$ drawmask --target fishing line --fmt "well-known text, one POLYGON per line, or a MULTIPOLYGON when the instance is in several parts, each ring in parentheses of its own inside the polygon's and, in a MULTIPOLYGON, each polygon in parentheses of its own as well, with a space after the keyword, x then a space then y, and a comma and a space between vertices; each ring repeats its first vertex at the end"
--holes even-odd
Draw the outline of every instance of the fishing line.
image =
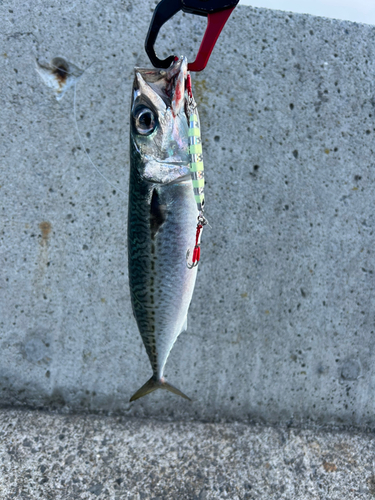
POLYGON ((73 113, 75 125, 80 142, 83 150, 86 154, 91 164, 100 176, 111 186, 116 190, 125 195, 128 195, 118 187, 111 182, 105 176, 96 166, 92 160, 83 143, 82 137, 79 130, 78 125, 78 123, 76 117, 76 89, 78 82, 74 82, 74 96, 73 113))

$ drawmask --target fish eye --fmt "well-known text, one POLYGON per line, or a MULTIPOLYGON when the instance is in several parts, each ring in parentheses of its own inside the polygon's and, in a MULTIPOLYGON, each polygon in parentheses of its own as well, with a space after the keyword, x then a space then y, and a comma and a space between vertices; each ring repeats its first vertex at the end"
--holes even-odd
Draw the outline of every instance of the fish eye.
POLYGON ((148 108, 143 107, 137 111, 134 116, 135 120, 135 126, 138 133, 142 135, 148 135, 152 133, 155 128, 157 123, 156 118, 153 112, 148 108))

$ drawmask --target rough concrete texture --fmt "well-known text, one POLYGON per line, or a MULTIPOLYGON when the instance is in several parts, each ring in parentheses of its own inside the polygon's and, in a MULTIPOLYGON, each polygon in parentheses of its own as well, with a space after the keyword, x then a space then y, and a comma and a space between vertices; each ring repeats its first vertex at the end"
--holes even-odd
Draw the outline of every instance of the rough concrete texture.
POLYGON ((262 500, 336 500, 373 499, 375 495, 374 452, 374 434, 318 431, 252 426, 238 423, 218 424, 186 422, 165 422, 83 416, 59 416, 36 412, 0 412, 0 491, 2 500, 19 499, 64 500, 71 499, 194 500, 224 499, 237 500, 253 499, 262 500))
MULTIPOLYGON (((374 199, 375 27, 241 6, 234 11, 204 72, 192 77, 201 117, 205 159, 207 215, 212 228, 205 229, 202 241, 202 258, 187 333, 180 336, 167 363, 166 378, 194 399, 192 404, 160 390, 130 405, 128 399, 152 374, 131 310, 128 287, 126 249, 129 111, 133 66, 149 64, 142 47, 155 2, 120 0, 56 2, 40 0, 23 3, 1 1, 0 83, 1 93, 0 268, 1 404, 116 412, 132 416, 166 416, 174 418, 228 419, 294 423, 309 421, 364 426, 375 424, 374 279, 374 199), (59 55, 85 71, 77 86, 77 120, 86 150, 115 188, 96 173, 82 150, 73 121, 73 87, 59 102, 34 69, 36 60, 46 62, 59 55)), ((162 30, 156 49, 161 56, 184 51, 192 60, 205 28, 205 19, 181 13, 162 30)))

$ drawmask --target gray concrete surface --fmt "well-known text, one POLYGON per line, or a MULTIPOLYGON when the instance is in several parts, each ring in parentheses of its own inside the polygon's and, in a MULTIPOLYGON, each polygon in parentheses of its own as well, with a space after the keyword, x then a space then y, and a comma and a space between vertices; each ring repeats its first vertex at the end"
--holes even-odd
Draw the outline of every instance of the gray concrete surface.
POLYGON ((237 423, 217 424, 190 422, 161 422, 154 419, 149 420, 84 416, 60 416, 36 412, 0 411, 0 492, 2 500, 18 499, 41 500, 95 499, 100 500, 130 499, 135 500, 207 500, 211 499, 250 500, 336 500, 373 499, 375 495, 374 452, 374 434, 316 430, 303 430, 254 426, 237 423))
MULTIPOLYGON (((103 411, 132 416, 165 416, 178 419, 234 420, 295 423, 313 422, 373 426, 375 422, 374 303, 374 199, 375 27, 243 6, 234 11, 204 72, 192 78, 201 116, 205 158, 207 213, 211 226, 202 236, 202 258, 187 331, 178 340, 167 363, 166 378, 194 399, 192 404, 160 390, 131 405, 128 397, 150 377, 150 367, 130 308, 126 254, 129 106, 133 66, 148 64, 142 45, 155 2, 118 0, 56 2, 41 0, 23 3, 3 0, 0 6, 1 31, 0 52, 0 203, 0 404, 82 411, 103 411), (59 102, 35 70, 35 61, 47 62, 59 55, 85 71, 77 86, 77 116, 79 129, 92 159, 117 188, 108 185, 91 166, 80 145, 73 121, 73 88, 59 102)), ((160 55, 183 51, 192 59, 205 27, 205 19, 180 14, 161 34, 157 48, 160 55)))

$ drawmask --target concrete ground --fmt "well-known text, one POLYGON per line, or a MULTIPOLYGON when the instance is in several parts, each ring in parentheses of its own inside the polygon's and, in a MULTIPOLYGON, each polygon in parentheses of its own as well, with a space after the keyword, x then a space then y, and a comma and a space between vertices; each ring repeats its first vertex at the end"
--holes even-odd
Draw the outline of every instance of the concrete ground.
POLYGON ((19 499, 65 500, 70 499, 132 499, 137 500, 154 499, 229 499, 234 500, 257 499, 286 499, 290 500, 327 499, 371 499, 375 497, 374 447, 375 441, 373 433, 316 429, 312 430, 300 430, 295 428, 254 426, 241 423, 218 424, 190 422, 176 422, 82 415, 64 415, 34 411, 0 410, 0 496, 2 500, 19 499))

